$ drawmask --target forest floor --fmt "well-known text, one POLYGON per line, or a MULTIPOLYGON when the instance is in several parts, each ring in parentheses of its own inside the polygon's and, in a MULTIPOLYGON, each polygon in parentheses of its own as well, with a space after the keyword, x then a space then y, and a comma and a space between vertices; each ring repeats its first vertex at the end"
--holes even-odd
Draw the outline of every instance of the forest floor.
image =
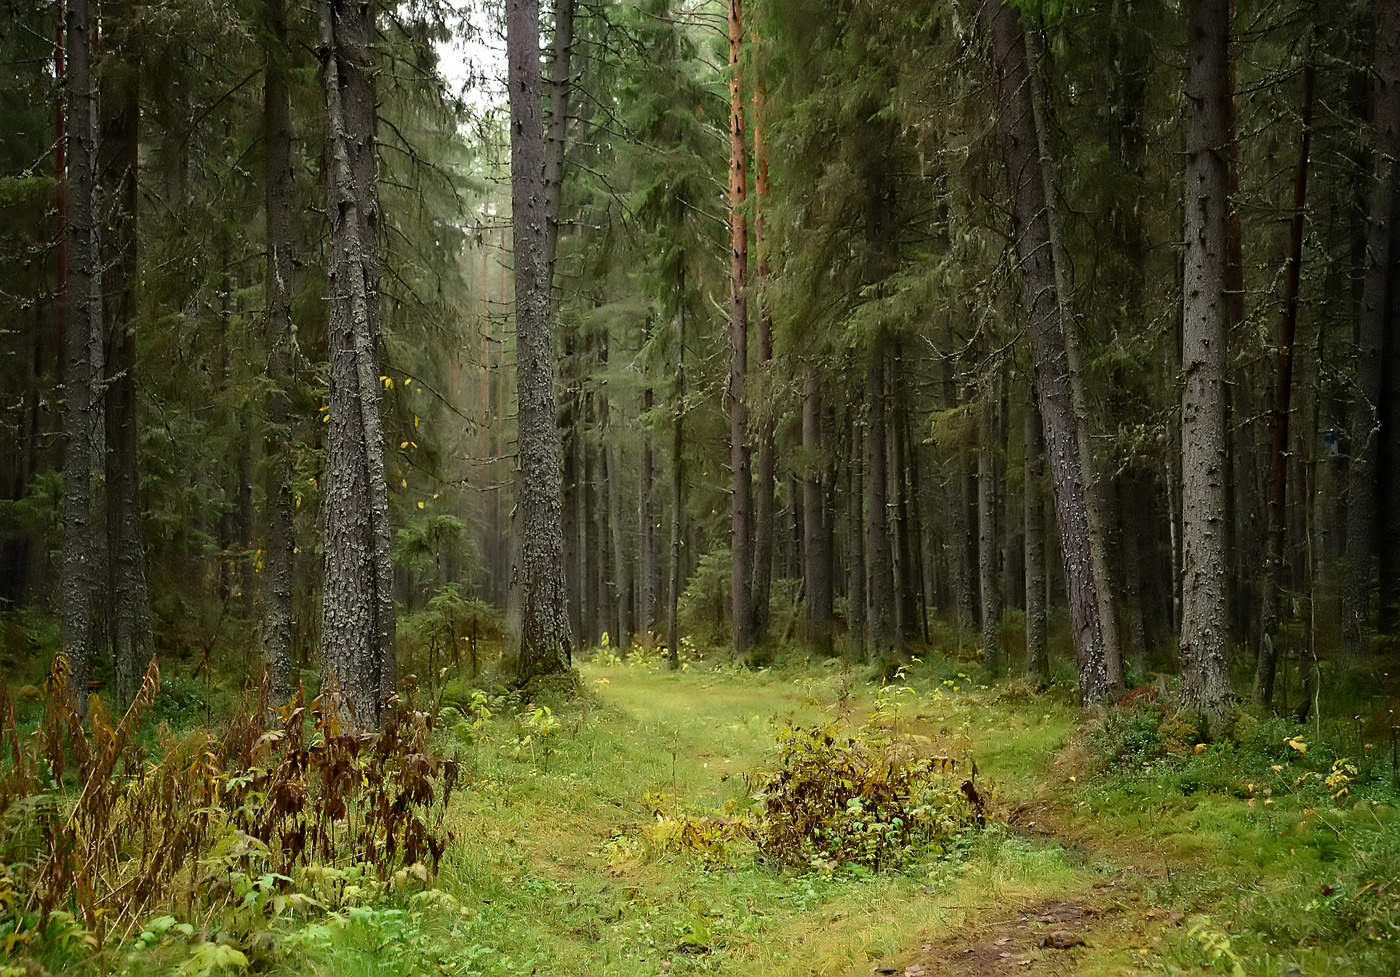
POLYGON ((883 694, 865 671, 834 663, 758 672, 729 667, 668 672, 656 661, 613 662, 580 669, 585 692, 546 711, 533 704, 499 713, 475 730, 460 729, 471 785, 453 805, 454 840, 436 881, 452 911, 417 911, 395 928, 368 921, 296 962, 295 972, 334 975, 401 973, 608 975, 791 975, 1220 974, 1251 975, 1395 974, 1400 966, 1400 822, 1389 804, 1357 795, 1332 802, 1321 773, 1289 762, 1318 759, 1287 746, 1270 725, 1257 751, 1223 744, 1105 771, 1086 760, 1084 719, 1069 700, 1015 686, 977 687, 956 662, 927 663, 883 694), (943 753, 975 758, 982 790, 993 797, 988 827, 894 872, 780 870, 739 849, 700 853, 659 843, 656 825, 672 815, 705 815, 748 800, 746 773, 773 763, 775 734, 783 724, 859 723, 879 697, 894 711, 901 732, 943 753))

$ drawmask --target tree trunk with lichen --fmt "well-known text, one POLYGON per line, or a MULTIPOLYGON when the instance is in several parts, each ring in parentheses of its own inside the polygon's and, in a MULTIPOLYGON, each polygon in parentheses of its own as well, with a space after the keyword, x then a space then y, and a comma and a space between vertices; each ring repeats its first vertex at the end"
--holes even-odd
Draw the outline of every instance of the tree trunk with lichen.
POLYGON ((539 12, 537 0, 507 0, 506 21, 510 119, 513 247, 517 346, 518 440, 517 502, 521 535, 515 581, 520 593, 521 631, 516 677, 520 682, 565 671, 571 666, 572 635, 569 627, 563 558, 561 446, 556 420, 554 351, 550 313, 550 228, 539 58, 539 12))
POLYGON ((352 0, 321 0, 321 55, 323 59, 330 242, 329 378, 330 388, 324 506, 325 558, 322 610, 323 689, 337 697, 349 720, 365 726, 378 723, 381 703, 395 686, 393 573, 384 451, 385 437, 380 408, 379 222, 374 131, 376 122, 372 56, 374 27, 372 7, 352 0))
POLYGON ((1188 41, 1185 115, 1186 151, 1182 337, 1182 618, 1180 638, 1181 695, 1184 707, 1202 715, 1208 735, 1216 735, 1231 706, 1226 651, 1228 621, 1225 538, 1226 525, 1225 351, 1229 312, 1227 291, 1229 194, 1227 160, 1229 84, 1228 59, 1229 0, 1190 0, 1188 7, 1188 41))

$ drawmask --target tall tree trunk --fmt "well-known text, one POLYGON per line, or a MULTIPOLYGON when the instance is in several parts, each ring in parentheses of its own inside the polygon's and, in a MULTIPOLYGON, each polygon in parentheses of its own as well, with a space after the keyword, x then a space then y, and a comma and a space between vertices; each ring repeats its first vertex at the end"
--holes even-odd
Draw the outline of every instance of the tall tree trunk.
POLYGON ((292 694, 292 589, 294 534, 290 449, 292 414, 290 396, 296 342, 291 307, 294 292, 293 179, 291 152, 289 58, 284 0, 266 0, 267 35, 264 101, 266 260, 266 328, 268 391, 264 403, 268 432, 265 442, 266 467, 264 503, 267 539, 264 579, 263 663, 275 703, 286 702, 292 694))
MULTIPOLYGON (((765 411, 758 435, 754 516, 753 585, 754 640, 763 641, 767 636, 775 534, 774 501, 775 459, 774 426, 770 411, 765 411)), ((755 171, 754 249, 756 254, 756 275, 759 291, 756 341, 760 371, 766 368, 772 358, 772 323, 761 290, 770 270, 764 247, 764 212, 769 184, 764 122, 763 118, 765 87, 761 80, 755 84, 753 95, 753 136, 755 171)))
POLYGON ((743 35, 742 0, 729 0, 728 17, 730 113, 729 212, 731 233, 730 312, 731 355, 728 393, 729 401, 732 490, 731 497, 731 591, 732 651, 735 656, 746 654, 753 640, 753 604, 751 600, 751 498, 750 453, 747 441, 747 420, 746 387, 748 350, 747 297, 748 258, 747 253, 745 127, 740 68, 743 35))
POLYGON ((1027 677, 1039 685, 1047 681, 1049 676, 1046 622, 1045 575, 1044 506, 1042 489, 1044 444, 1040 420, 1032 396, 1026 406, 1024 421, 1024 462, 1023 485, 1026 668, 1027 677))
POLYGON ((616 630, 613 636, 616 647, 624 655, 630 647, 632 634, 631 601, 632 588, 631 569, 629 559, 630 547, 626 538, 623 514, 624 481, 622 473, 621 452, 616 437, 609 430, 607 439, 610 443, 606 446, 608 477, 606 482, 607 500, 607 515, 611 537, 614 591, 613 597, 616 608, 616 630))
POLYGON ((581 597, 581 632, 578 639, 581 644, 592 645, 596 643, 600 630, 604 627, 602 605, 598 603, 598 588, 596 582, 596 556, 601 547, 594 523, 594 501, 596 473, 587 433, 587 420, 591 415, 591 402, 585 393, 584 413, 585 423, 580 433, 578 449, 580 458, 579 462, 580 482, 576 517, 579 535, 577 572, 581 597))
POLYGON ((518 445, 517 500, 520 516, 520 563, 515 574, 520 588, 521 634, 516 678, 523 683, 535 677, 565 671, 571 666, 572 635, 569 628, 563 560, 560 439, 556 421, 554 382, 555 363, 550 314, 550 267, 544 132, 541 117, 538 0, 507 0, 507 45, 511 126, 512 211, 517 345, 518 445))
POLYGON ((103 405, 98 389, 103 335, 101 278, 95 206, 96 111, 92 72, 92 44, 95 27, 88 0, 67 0, 65 20, 67 62, 64 77, 66 105, 66 225, 64 229, 68 263, 64 331, 64 492, 61 626, 63 647, 71 668, 70 681, 80 708, 85 710, 89 676, 95 651, 97 607, 99 552, 104 538, 92 480, 102 455, 103 405))
POLYGON ((861 428, 848 406, 846 446, 847 464, 846 508, 847 520, 846 592, 848 609, 848 634, 852 654, 863 657, 866 647, 866 552, 864 542, 863 502, 864 490, 861 458, 863 446, 860 436, 861 428))
POLYGON ((906 648, 917 636, 915 587, 916 575, 909 526, 909 502, 906 490, 907 474, 904 434, 907 399, 900 346, 897 340, 887 354, 886 425, 889 526, 891 531, 895 631, 899 647, 906 648))
POLYGON ((568 614, 571 632, 581 643, 586 637, 582 622, 581 576, 577 573, 580 547, 578 517, 580 478, 578 447, 582 425, 579 396, 583 373, 579 366, 579 355, 577 347, 577 330, 564 329, 561 360, 562 386, 565 391, 559 424, 562 438, 562 499, 561 528, 564 541, 568 614))
POLYGON ((140 100, 138 47, 132 35, 131 7, 116 0, 108 0, 102 6, 102 32, 105 48, 100 90, 100 135, 97 164, 104 209, 101 232, 104 322, 108 332, 106 382, 106 483, 110 624, 113 643, 117 699, 124 704, 133 697, 152 650, 141 513, 135 378, 136 356, 134 328, 137 274, 136 221, 140 100))
POLYGON ((1183 704, 1203 717, 1208 735, 1217 735, 1229 708, 1230 689, 1226 655, 1227 615, 1225 531, 1226 484, 1224 368, 1229 309, 1227 293, 1229 196, 1228 189, 1228 106, 1231 99, 1228 66, 1229 0, 1189 0, 1186 94, 1185 252, 1183 280, 1182 427, 1183 597, 1180 654, 1183 704))
POLYGON ((1080 450, 1079 426, 1070 381, 1072 365, 1056 280, 1044 178, 1041 167, 1023 28, 1015 12, 1002 0, 989 1, 983 8, 983 17, 991 37, 998 84, 998 125, 1012 201, 1013 222, 1032 345, 1038 401, 1049 455, 1074 645, 1078 664, 1080 697, 1086 703, 1100 700, 1120 690, 1109 666, 1098 577, 1092 550, 1088 490, 1080 450))
POLYGON ((822 409, 819 383, 815 367, 809 365, 804 376, 802 411, 802 439, 804 470, 802 475, 803 545, 807 618, 806 634, 809 645, 819 654, 830 655, 832 650, 832 592, 830 544, 822 480, 825 464, 821 421, 822 409))
POLYGON ((866 384, 865 467, 864 477, 865 511, 866 618, 867 654, 872 661, 892 661, 897 651, 893 612, 894 599, 892 569, 893 557, 889 527, 886 451, 885 385, 883 344, 877 342, 871 352, 866 384))
POLYGON ((1267 505, 1267 543, 1261 593, 1260 642, 1257 651, 1253 694, 1256 705, 1267 706, 1272 702, 1280 619, 1279 606, 1285 543, 1287 482, 1291 401, 1294 366, 1294 353, 1303 245, 1314 85, 1314 69, 1310 47, 1303 68, 1300 143, 1294 181, 1288 257, 1286 262, 1283 301, 1270 423, 1271 434, 1270 469, 1267 505))
POLYGON ((985 671, 994 675, 1000 668, 999 630, 1001 611, 999 579, 997 562, 999 537, 997 496, 998 474, 996 458, 1000 428, 999 414, 1000 398, 994 387, 983 390, 979 412, 977 464, 978 565, 979 571, 980 615, 983 649, 982 660, 985 671))
POLYGON ((906 449, 908 478, 905 489, 910 517, 910 550, 914 565, 914 597, 916 601, 915 613, 919 637, 926 645, 929 641, 928 609, 930 600, 932 566, 927 553, 925 526, 922 513, 922 483, 919 459, 920 443, 913 437, 910 406, 907 402, 901 405, 902 433, 906 449))
MULTIPOLYGON (((970 469, 965 446, 960 443, 954 446, 945 484, 945 510, 948 514, 947 527, 950 585, 950 612, 960 647, 962 630, 973 622, 973 578, 970 556, 971 525, 968 516, 974 491, 969 492, 970 469)), ((954 408, 960 401, 951 357, 944 357, 943 362, 943 407, 954 408)))
POLYGON ((1376 136, 1365 248, 1357 349, 1356 388, 1353 398, 1351 432, 1351 458, 1346 515, 1346 569, 1343 618, 1345 648, 1354 656, 1365 650, 1370 621, 1370 591, 1376 573, 1379 537, 1381 413, 1384 377, 1383 358, 1393 235, 1390 225, 1395 218, 1397 170, 1400 165, 1400 0, 1378 0, 1376 61, 1371 93, 1372 120, 1376 136))
POLYGON ((557 250, 569 104, 572 82, 571 70, 576 0, 556 0, 554 11, 554 30, 551 42, 552 50, 549 77, 549 112, 545 134, 544 156, 545 272, 547 285, 552 288, 557 250))
POLYGON ((323 687, 339 695, 353 722, 377 723, 380 703, 395 687, 393 574, 384 451, 385 436, 380 412, 378 207, 374 128, 376 122, 372 56, 374 17, 370 5, 344 0, 322 0, 321 9, 330 230, 330 398, 325 504, 325 566, 322 613, 323 687))
POLYGON ((667 598, 667 646, 672 668, 679 664, 678 604, 682 579, 681 564, 684 529, 684 423, 686 390, 685 375, 685 275, 682 267, 678 284, 679 303, 676 312, 677 349, 671 453, 671 516, 667 598))
POLYGON ((1144 681, 1149 668, 1145 618, 1143 603, 1141 522, 1154 516, 1148 498, 1142 490, 1140 477, 1125 473, 1120 479, 1117 489, 1117 518, 1121 550, 1122 596, 1121 604, 1124 620, 1123 632, 1127 635, 1124 646, 1130 653, 1134 670, 1139 681, 1144 681))
MULTIPOLYGON (((639 548, 637 594, 637 625, 644 648, 649 651, 653 648, 657 629, 655 600, 657 567, 656 536, 657 516, 653 499, 653 482, 655 478, 655 462, 651 427, 645 426, 642 433, 641 468, 638 490, 638 510, 639 548)), ((653 388, 648 384, 643 390, 641 407, 644 415, 649 416, 654 404, 653 388)), ((650 320, 648 320, 643 337, 644 345, 650 341, 650 320)))

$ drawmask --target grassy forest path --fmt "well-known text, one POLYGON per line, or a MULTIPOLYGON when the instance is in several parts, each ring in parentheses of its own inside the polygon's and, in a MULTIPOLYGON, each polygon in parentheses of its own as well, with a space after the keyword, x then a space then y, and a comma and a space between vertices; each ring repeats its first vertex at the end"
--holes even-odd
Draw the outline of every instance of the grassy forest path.
POLYGON ((748 796, 744 774, 772 763, 775 733, 781 724, 859 723, 874 706, 880 688, 840 664, 794 672, 669 672, 655 665, 613 663, 582 668, 587 695, 543 719, 525 709, 510 728, 486 729, 477 748, 477 786, 458 807, 456 855, 444 861, 441 886, 479 909, 470 919, 467 952, 480 956, 483 973, 817 975, 1138 974, 1183 914, 1154 908, 1153 886, 1165 876, 1165 860, 1150 847, 1108 834, 1084 832, 1056 796, 1055 755, 1072 731, 1074 711, 1067 703, 976 688, 957 671, 926 670, 884 698, 902 732, 925 740, 935 752, 976 758, 983 788, 993 790, 995 817, 988 829, 904 871, 856 874, 775 869, 738 852, 698 852, 665 844, 668 818, 713 813, 748 796))

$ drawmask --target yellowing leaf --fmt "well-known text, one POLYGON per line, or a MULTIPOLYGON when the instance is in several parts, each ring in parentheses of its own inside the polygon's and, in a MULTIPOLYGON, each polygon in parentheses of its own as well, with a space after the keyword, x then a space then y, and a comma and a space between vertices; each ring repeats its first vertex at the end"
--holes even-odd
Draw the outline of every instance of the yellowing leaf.
POLYGON ((1291 737, 1285 741, 1286 745, 1297 752, 1301 755, 1306 754, 1307 750, 1307 745, 1300 737, 1291 737))
POLYGON ((417 502, 417 508, 422 511, 425 507, 425 503, 421 500, 417 502))

